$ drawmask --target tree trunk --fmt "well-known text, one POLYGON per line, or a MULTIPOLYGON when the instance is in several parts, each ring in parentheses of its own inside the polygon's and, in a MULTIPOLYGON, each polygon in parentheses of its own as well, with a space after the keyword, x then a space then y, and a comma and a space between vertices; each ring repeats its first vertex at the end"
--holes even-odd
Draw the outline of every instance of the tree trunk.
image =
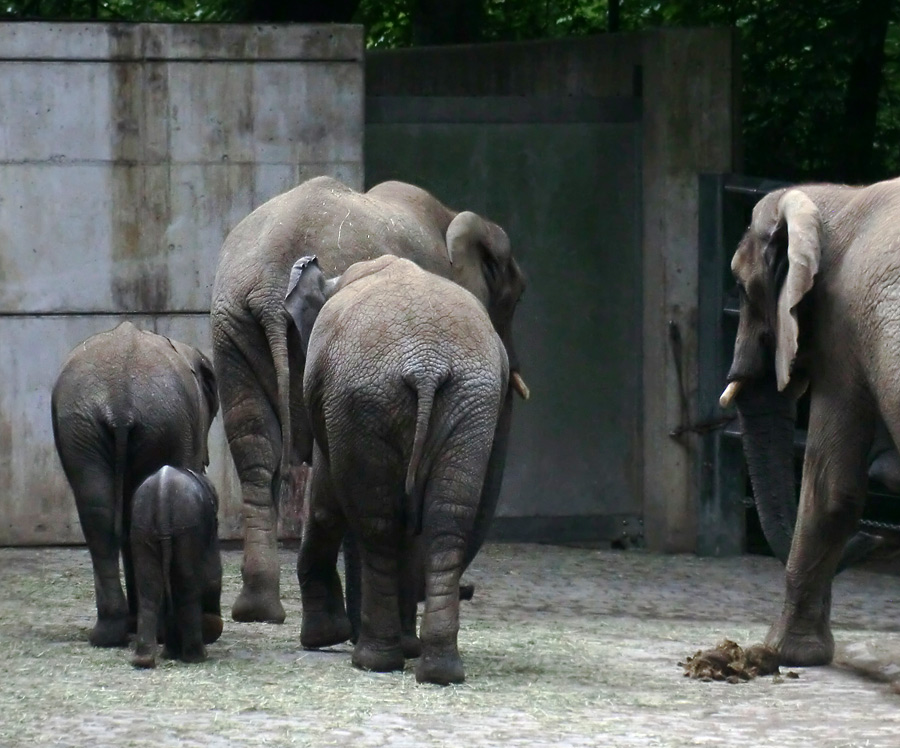
POLYGON ((852 61, 845 100, 844 125, 840 132, 841 136, 836 145, 836 160, 839 179, 853 183, 872 181, 877 170, 872 158, 874 146, 880 92, 883 80, 886 35, 895 0, 860 0, 857 9, 852 61))
POLYGON ((608 16, 607 30, 610 32, 616 32, 620 30, 620 0, 608 0, 608 16))

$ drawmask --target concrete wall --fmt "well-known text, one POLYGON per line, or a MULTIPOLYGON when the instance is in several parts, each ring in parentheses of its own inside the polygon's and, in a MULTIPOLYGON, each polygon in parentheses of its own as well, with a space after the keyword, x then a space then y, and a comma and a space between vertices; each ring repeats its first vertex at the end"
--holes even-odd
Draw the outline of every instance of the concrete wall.
MULTIPOLYGON (((358 188, 362 186, 363 88, 363 38, 360 26, 242 26, 0 23, 0 300, 0 544, 80 542, 82 538, 73 503, 51 442, 49 393, 63 357, 79 341, 124 319, 210 350, 208 308, 219 248, 229 229, 260 203, 309 177, 329 173, 358 188)), ((222 536, 240 537, 238 486, 219 419, 211 431, 211 474, 222 494, 222 536)))
MULTIPOLYGON (((659 551, 690 551, 696 548, 700 459, 696 435, 670 436, 697 418, 698 172, 730 172, 735 165, 736 61, 733 33, 727 29, 658 30, 569 40, 406 50, 368 55, 366 81, 370 107, 381 97, 483 97, 530 98, 550 106, 561 96, 576 103, 579 97, 597 100, 610 110, 636 100, 639 114, 638 156, 633 162, 639 187, 633 209, 638 216, 640 238, 628 251, 639 252, 641 272, 628 290, 639 299, 640 310, 628 334, 604 350, 596 366, 620 369, 623 357, 639 357, 636 386, 640 397, 634 424, 611 418, 555 417, 546 421, 528 454, 510 454, 534 465, 552 456, 541 444, 564 437, 581 454, 593 454, 592 467, 598 474, 619 469, 596 459, 596 444, 637 443, 628 456, 638 476, 623 496, 611 494, 603 482, 573 475, 564 462, 552 461, 541 469, 561 484, 580 479, 580 490, 612 516, 631 506, 642 516, 646 546, 659 551)), ((598 249, 606 264, 588 263, 572 268, 541 257, 521 310, 526 318, 534 296, 547 300, 565 281, 546 276, 556 267, 570 274, 596 274, 597 284, 625 278, 613 252, 598 249)), ((610 326, 586 309, 548 323, 566 327, 530 339, 519 323, 521 356, 541 349, 538 339, 593 341, 599 348, 598 326, 610 326)), ((577 224, 577 214, 622 175, 597 169, 594 192, 571 193, 572 226, 577 224)), ((530 381, 535 402, 546 388, 563 386, 566 379, 553 376, 553 369, 584 358, 560 348, 555 351, 544 382, 530 381)), ((474 182, 470 172, 458 174, 459 194, 520 190, 521 180, 474 182)), ((544 505, 556 515, 584 508, 584 502, 560 504, 558 491, 542 487, 544 505)), ((518 215, 513 200, 509 215, 491 217, 510 226, 541 220, 543 213, 530 204, 531 215, 518 215)), ((541 253, 571 256, 568 246, 528 246, 522 259, 526 267, 541 253)), ((569 409, 582 398, 623 398, 620 390, 568 392, 569 409)), ((594 154, 569 159, 573 171, 595 163, 606 142, 597 139, 594 154)), ((504 500, 535 509, 529 498, 509 497, 506 486, 504 500)), ((518 408, 514 420, 528 421, 531 403, 518 408)), ((461 133, 471 126, 466 107, 457 126, 461 133)), ((611 407, 585 407, 580 412, 611 412, 611 407)), ((555 187, 553 199, 572 186, 563 182, 555 187)), ((547 170, 564 173, 566 166, 555 163, 547 170)), ((459 170, 472 167, 466 159, 459 158, 459 170)), ((582 518, 578 526, 589 529, 591 523, 582 518)), ((451 205, 455 195, 440 195, 451 205)), ((567 485, 562 495, 570 495, 574 487, 567 485)), ((414 180, 415 168, 403 171, 414 180)), ((514 421, 513 452, 518 437, 514 421)))

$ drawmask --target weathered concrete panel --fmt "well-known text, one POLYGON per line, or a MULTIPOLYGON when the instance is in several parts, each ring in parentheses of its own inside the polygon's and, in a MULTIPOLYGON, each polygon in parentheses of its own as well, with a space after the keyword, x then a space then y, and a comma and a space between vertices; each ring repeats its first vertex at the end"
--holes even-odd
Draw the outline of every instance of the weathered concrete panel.
MULTIPOLYGON (((0 23, 0 288, 0 381, 11 383, 0 394, 0 543, 80 543, 81 535, 73 503, 55 454, 50 431, 49 392, 65 354, 79 341, 132 315, 139 326, 155 329, 209 351, 208 306, 219 250, 227 232, 255 207, 312 175, 330 174, 356 187, 362 187, 363 79, 361 26, 239 26, 0 23)), ((239 538, 242 519, 238 486, 219 419, 210 431, 211 473, 222 495, 221 536, 239 538)))
POLYGON ((363 26, 327 24, 258 25, 244 26, 229 24, 154 24, 144 26, 142 55, 148 58, 222 60, 280 60, 303 61, 362 61, 364 46, 363 26))
POLYGON ((267 62, 250 66, 240 63, 203 64, 171 63, 167 69, 169 100, 170 144, 172 162, 204 163, 212 159, 231 162, 276 163, 302 163, 312 159, 341 162, 361 161, 362 113, 362 71, 357 63, 337 63, 326 66, 267 62))
POLYGON ((128 59, 135 60, 174 59, 225 60, 362 61, 363 56, 363 30, 362 26, 307 24, 303 25, 167 24, 96 23, 0 23, 0 59, 35 60, 93 60, 128 59))
POLYGON ((76 65, 60 62, 16 62, 0 61, 0 102, 4 102, 3 121, 0 127, 0 162, 20 162, 49 161, 58 163, 76 160, 108 161, 113 157, 111 133, 110 65, 99 63, 76 65))
POLYGON ((5 313, 65 311, 78 308, 92 310, 109 309, 112 278, 112 171, 102 164, 80 163, 57 163, 47 161, 30 164, 8 164, 0 166, 0 311, 5 313))

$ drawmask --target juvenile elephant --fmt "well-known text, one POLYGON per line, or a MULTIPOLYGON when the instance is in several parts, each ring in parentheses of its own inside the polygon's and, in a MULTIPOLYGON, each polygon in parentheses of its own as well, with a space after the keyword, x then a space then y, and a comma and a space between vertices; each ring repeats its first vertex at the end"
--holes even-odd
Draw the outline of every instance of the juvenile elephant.
POLYGON ((166 464, 201 471, 208 464, 207 433, 218 408, 215 379, 211 363, 197 348, 135 327, 125 321, 114 329, 91 337, 74 348, 63 365, 51 396, 53 434, 62 466, 74 494, 79 518, 92 559, 98 617, 89 639, 94 646, 124 646, 137 612, 129 533, 132 493, 145 478, 166 464), (127 598, 123 594, 119 576, 119 553, 123 556, 127 598))
POLYGON ((220 606, 222 571, 217 522, 218 495, 211 481, 203 474, 166 465, 144 480, 133 493, 131 524, 131 545, 138 604, 137 633, 133 663, 136 667, 153 668, 156 664, 157 636, 160 620, 164 623, 164 657, 197 663, 206 659, 205 644, 215 642, 221 634, 223 626, 220 606))
POLYGON ((764 196, 754 208, 752 221, 730 264, 740 289, 740 316, 728 386, 720 401, 724 407, 734 398, 742 423, 745 454, 763 527, 776 555, 786 561, 786 595, 781 616, 768 633, 767 642, 779 652, 783 665, 820 665, 830 662, 835 648, 830 625, 832 579, 837 569, 872 545, 872 537, 860 533, 844 547, 857 526, 866 495, 868 455, 876 430, 884 427, 895 445, 900 437, 900 251, 900 181, 892 180, 865 187, 819 184, 779 190, 764 196), (793 445, 795 402, 808 386, 812 397, 799 507, 795 509, 793 487, 793 445))
MULTIPOLYGON (((326 276, 336 277, 353 263, 386 254, 409 258, 425 269, 460 283, 484 304, 507 350, 514 389, 527 398, 512 340, 512 316, 503 294, 489 293, 489 287, 512 290, 522 282, 522 275, 510 252, 508 237, 500 227, 470 212, 455 213, 421 188, 399 182, 386 182, 360 194, 333 179, 318 176, 267 202, 237 224, 223 245, 215 281, 211 311, 214 346, 213 355, 222 401, 224 425, 241 486, 244 515, 243 587, 232 608, 233 620, 283 622, 285 614, 280 600, 275 511, 282 493, 291 490, 291 470, 312 459, 312 437, 303 402, 303 352, 290 332, 283 304, 291 267, 299 256, 316 255, 326 276)), ((499 497, 512 409, 511 395, 505 402, 483 502, 494 505, 499 497)))
MULTIPOLYGON (((315 439, 309 510, 297 563, 303 607, 301 643, 310 648, 344 641, 351 634, 336 568, 337 552, 348 525, 359 546, 362 574, 361 632, 352 657, 355 666, 376 671, 403 670, 405 656, 418 656, 420 647, 415 633, 419 536, 424 545, 425 609, 421 629, 421 655, 416 672, 417 681, 445 684, 463 681, 465 675, 457 647, 460 576, 483 540, 494 509, 483 502, 483 488, 510 376, 506 351, 481 303, 465 289, 402 258, 387 256, 351 266, 338 280, 326 283, 315 258, 303 258, 295 265, 285 304, 297 327, 306 355, 304 397, 315 439)), ((504 289, 511 312, 523 288, 504 289)))

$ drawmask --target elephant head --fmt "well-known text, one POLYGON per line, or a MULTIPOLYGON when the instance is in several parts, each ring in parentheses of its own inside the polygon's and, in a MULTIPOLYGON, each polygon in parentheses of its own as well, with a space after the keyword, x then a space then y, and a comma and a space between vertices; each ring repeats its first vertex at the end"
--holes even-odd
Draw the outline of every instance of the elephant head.
MULTIPOLYGON (((506 349, 510 368, 510 382, 513 388, 526 401, 530 395, 528 388, 521 376, 519 360, 513 343, 512 324, 515 308, 525 288, 525 278, 511 254, 509 237, 501 227, 469 211, 463 211, 453 218, 446 231, 446 242, 450 263, 459 269, 460 274, 482 273, 486 294, 481 300, 485 305, 491 320, 506 349)), ((478 278, 457 278, 465 288, 479 288, 478 278)))
POLYGON ((306 356, 312 329, 319 312, 336 288, 342 276, 327 281, 315 255, 303 257, 296 261, 292 267, 284 305, 299 334, 304 357, 306 356))
MULTIPOLYGON (((820 266, 825 230, 819 208, 801 188, 771 192, 755 206, 750 224, 733 257, 731 267, 739 289, 740 313, 733 360, 719 404, 725 408, 734 400, 741 422, 744 450, 762 528, 773 553, 785 564, 789 555, 797 512, 795 494, 794 455, 794 434, 797 402, 809 385, 808 335, 813 319, 813 291, 820 266)), ((866 554, 872 543, 872 536, 860 533, 847 546, 839 570, 866 554)))

